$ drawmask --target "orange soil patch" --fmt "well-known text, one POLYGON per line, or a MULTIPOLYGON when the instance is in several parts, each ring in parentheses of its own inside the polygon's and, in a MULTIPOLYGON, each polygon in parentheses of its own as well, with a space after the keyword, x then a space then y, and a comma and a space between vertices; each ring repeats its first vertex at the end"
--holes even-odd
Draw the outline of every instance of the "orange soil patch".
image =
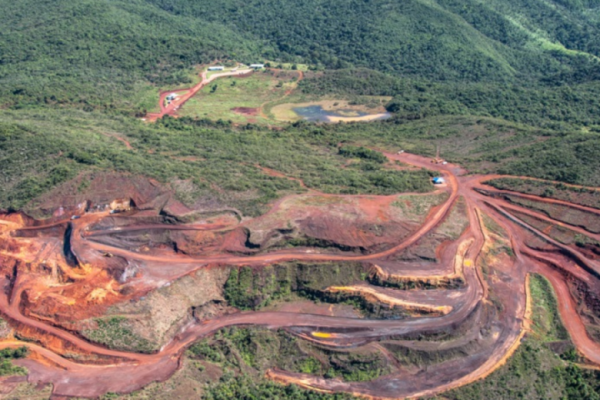
MULTIPOLYGON (((600 345, 588 336, 580 313, 582 308, 594 308, 590 295, 600 289, 600 265, 575 249, 566 247, 512 215, 506 201, 479 193, 482 177, 467 176, 457 165, 434 165, 427 158, 406 154, 385 156, 416 167, 434 168, 447 179, 449 196, 420 219, 408 222, 402 209, 393 205, 398 196, 353 196, 310 194, 288 196, 276 202, 268 213, 256 219, 243 218, 236 210, 222 209, 218 217, 199 216, 173 199, 170 190, 150 180, 112 175, 101 177, 88 192, 76 195, 77 180, 32 204, 55 216, 47 220, 36 220, 21 214, 0 214, 0 312, 16 333, 37 342, 23 344, 32 350, 32 357, 17 362, 29 369, 29 381, 53 384, 53 396, 97 397, 109 392, 127 393, 153 382, 166 379, 176 370, 180 356, 191 343, 228 326, 255 325, 284 330, 300 338, 333 348, 354 349, 400 337, 406 346, 428 346, 434 351, 463 339, 438 342, 435 335, 459 332, 467 343, 477 339, 468 356, 412 369, 396 369, 384 378, 368 382, 348 382, 270 369, 267 376, 282 383, 293 383, 322 392, 345 392, 371 398, 400 398, 431 395, 487 377, 514 353, 529 326, 531 308, 527 274, 539 271, 548 277, 557 291, 561 316, 579 351, 593 363, 599 364, 600 345), (374 320, 295 307, 280 311, 242 312, 189 321, 154 355, 112 350, 89 342, 74 333, 82 320, 104 315, 109 306, 136 300, 201 268, 243 265, 255 267, 290 261, 297 263, 327 263, 333 268, 344 268, 346 262, 368 262, 374 266, 372 278, 436 283, 458 277, 465 283, 460 287, 403 290, 400 295, 389 289, 349 283, 329 287, 330 291, 354 294, 385 304, 437 312, 437 317, 422 318, 418 316, 404 320, 374 320), (419 270, 419 262, 396 263, 390 271, 386 269, 393 256, 415 244, 446 221, 458 196, 463 197, 470 225, 458 238, 438 246, 439 266, 419 270), (483 257, 492 252, 491 237, 481 219, 486 214, 506 232, 514 257, 489 256, 486 277, 481 270, 483 257), (122 214, 109 214, 109 210, 86 212, 90 204, 102 204, 130 198, 137 207, 122 214), (576 304, 563 276, 584 295, 582 304, 576 304), (302 248, 281 246, 292 236, 306 241, 302 248), (494 318, 490 332, 482 332, 481 325, 494 318), (527 246, 533 236, 544 245, 527 246), (150 249, 146 252, 130 250, 134 246, 150 249), (200 246, 205 253, 192 254, 200 246), (493 309, 500 302, 503 312, 493 309), (324 243, 337 249, 318 247, 324 243)), ((24 343, 11 340, 0 342, 0 348, 24 343)), ((384 355, 393 362, 394 353, 386 350, 384 355)))
POLYGON ((346 294, 360 296, 373 303, 382 303, 394 307, 399 307, 411 311, 424 312, 445 315, 452 311, 452 307, 448 306, 436 306, 407 301, 392 297, 373 288, 360 286, 338 287, 334 286, 326 289, 326 293, 344 293, 346 294))

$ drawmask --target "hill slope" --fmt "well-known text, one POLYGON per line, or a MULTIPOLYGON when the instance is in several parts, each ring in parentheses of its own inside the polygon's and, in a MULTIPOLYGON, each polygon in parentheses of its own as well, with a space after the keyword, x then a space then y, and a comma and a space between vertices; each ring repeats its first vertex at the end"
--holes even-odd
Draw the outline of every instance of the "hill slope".
POLYGON ((3 15, 0 26, 0 105, 19 107, 43 104, 54 105, 76 105, 81 107, 131 110, 140 105, 140 97, 155 84, 162 85, 185 81, 187 77, 184 70, 195 64, 207 62, 225 55, 255 51, 255 45, 244 40, 241 36, 218 24, 200 23, 194 19, 171 15, 156 8, 140 2, 111 1, 107 0, 47 1, 37 2, 29 0, 17 2, 0 0, 3 15))
POLYGON ((502 0, 480 2, 473 0, 410 0, 399 2, 387 0, 301 0, 250 1, 134 0, 18 1, 0 0, 4 18, 0 22, 0 106, 12 108, 46 105, 122 111, 133 114, 147 108, 153 85, 181 83, 189 79, 186 70, 196 64, 229 57, 248 62, 261 59, 301 62, 332 69, 363 67, 391 74, 437 81, 538 83, 585 81, 599 78, 600 33, 599 0, 513 1, 502 0))
POLYGON ((296 1, 278 0, 266 3, 259 0, 244 1, 230 0, 215 2, 201 2, 190 0, 147 0, 176 15, 192 15, 203 20, 220 23, 240 32, 250 33, 273 44, 276 50, 266 57, 291 56, 313 63, 321 63, 330 68, 351 64, 383 71, 429 77, 434 79, 505 80, 514 77, 540 77, 584 67, 589 54, 599 55, 598 19, 596 15, 600 1, 514 1, 498 0, 483 2, 472 0, 410 0, 406 1, 374 0, 335 0, 331 1, 311 0, 296 1))

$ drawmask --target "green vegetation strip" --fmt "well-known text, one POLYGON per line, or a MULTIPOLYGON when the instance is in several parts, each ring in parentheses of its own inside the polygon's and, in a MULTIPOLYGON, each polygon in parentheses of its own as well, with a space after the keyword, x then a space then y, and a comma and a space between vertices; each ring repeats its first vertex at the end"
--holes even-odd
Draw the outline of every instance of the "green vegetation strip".
POLYGON ((265 129, 234 130, 230 125, 210 122, 168 119, 153 125, 127 119, 107 120, 103 115, 72 112, 66 114, 50 112, 42 115, 31 112, 28 122, 20 121, 21 113, 0 113, 0 177, 4 180, 0 192, 0 208, 20 209, 30 200, 84 171, 114 170, 153 177, 163 182, 186 181, 185 185, 175 186, 181 199, 193 205, 198 199, 219 201, 222 205, 239 208, 246 214, 255 216, 266 211, 266 204, 284 194, 304 191, 296 181, 265 174, 256 164, 274 169, 295 178, 303 179, 308 187, 330 193, 367 194, 390 194, 407 191, 425 192, 433 189, 427 172, 418 170, 398 171, 369 163, 368 167, 343 168, 346 159, 338 154, 338 148, 326 139, 314 144, 311 135, 305 137, 302 130, 276 132, 265 129), (127 132, 126 138, 131 142, 134 150, 129 150, 119 141, 102 133, 107 132, 127 132), (69 123, 59 121, 68 114, 69 123))
POLYGON ((592 207, 600 209, 600 190, 575 187, 559 183, 546 182, 526 179, 512 178, 500 178, 487 181, 484 183, 497 189, 508 190, 545 197, 552 198, 586 206, 592 207))
POLYGON ((600 184, 598 175, 592 172, 600 169, 600 158, 582 151, 582 146, 593 146, 600 142, 600 135, 567 135, 560 138, 545 137, 545 143, 539 142, 546 132, 490 120, 477 120, 465 117, 438 119, 429 123, 422 121, 398 124, 393 121, 364 124, 321 126, 299 123, 280 131, 273 131, 255 126, 236 128, 225 122, 169 118, 152 125, 124 118, 110 119, 103 114, 62 111, 0 111, 0 177, 3 181, 0 190, 0 207, 19 209, 32 199, 84 171, 114 170, 149 176, 166 183, 184 181, 185 185, 175 185, 181 199, 192 205, 199 199, 218 201, 224 205, 238 208, 248 215, 257 215, 266 211, 266 204, 284 194, 304 191, 296 182, 283 178, 269 176, 256 167, 257 163, 292 177, 302 179, 308 187, 330 193, 360 194, 390 194, 404 192, 423 192, 432 190, 429 172, 421 170, 393 170, 388 165, 361 158, 347 166, 347 158, 339 154, 338 142, 352 142, 354 147, 383 147, 392 150, 400 147, 415 153, 434 155, 436 143, 444 142, 442 156, 460 163, 474 172, 501 172, 516 175, 528 174, 551 179, 566 177, 565 171, 573 173, 566 178, 574 182, 589 185, 600 184), (130 141, 134 150, 130 150, 104 132, 114 132, 130 141), (498 141, 508 136, 517 149, 507 151, 506 146, 498 141), (548 149, 548 141, 553 141, 552 149, 548 149), (432 123, 436 126, 435 132, 431 131, 432 123), (485 151, 479 147, 487 143, 485 151))
POLYGON ((134 334, 128 325, 127 319, 123 317, 111 317, 109 318, 102 318, 96 319, 97 328, 86 330, 81 332, 83 336, 94 342, 102 344, 112 349, 131 351, 146 353, 150 353, 157 350, 151 342, 134 334))
MULTIPOLYGON (((296 372, 319 375, 331 379, 336 377, 348 381, 366 381, 375 379, 389 372, 385 358, 379 353, 360 350, 340 351, 321 349, 282 331, 271 331, 260 328, 228 328, 220 331, 211 339, 205 339, 191 346, 187 354, 193 359, 205 361, 216 365, 225 371, 220 383, 210 385, 206 398, 223 398, 218 396, 241 380, 244 381, 251 376, 258 375, 262 376, 268 368, 276 367, 296 372)), ((260 379, 248 387, 256 390, 264 382, 260 379)))
POLYGON ((359 263, 333 263, 311 264, 287 263, 267 266, 258 270, 247 267, 243 267, 239 269, 233 269, 225 286, 225 297, 231 306, 244 310, 252 309, 256 310, 268 305, 273 301, 289 299, 293 293, 312 299, 327 287, 334 285, 346 285, 367 280, 367 268, 359 263))
POLYGON ((28 353, 28 349, 24 347, 14 349, 12 348, 8 348, 0 350, 0 376, 15 375, 27 375, 27 369, 12 364, 11 360, 20 359, 26 357, 28 353))

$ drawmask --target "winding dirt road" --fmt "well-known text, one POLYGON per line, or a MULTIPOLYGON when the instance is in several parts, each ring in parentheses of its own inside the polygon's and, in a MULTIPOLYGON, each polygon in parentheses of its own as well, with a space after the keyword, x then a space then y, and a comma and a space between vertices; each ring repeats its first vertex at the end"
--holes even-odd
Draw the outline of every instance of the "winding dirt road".
POLYGON ((146 116, 146 120, 153 122, 167 115, 173 116, 176 115, 177 110, 193 97, 204 87, 208 84, 219 78, 231 76, 244 76, 252 73, 252 69, 243 69, 239 70, 213 74, 207 79, 207 71, 203 71, 200 76, 202 81, 190 88, 165 91, 162 91, 159 96, 160 113, 148 113, 146 116), (171 93, 181 94, 176 99, 167 104, 166 99, 171 93))
MULTIPOLYGON (((427 158, 405 153, 385 155, 392 161, 396 160, 420 168, 435 169, 446 178, 448 197, 443 203, 432 208, 422 224, 389 248, 366 254, 334 252, 311 248, 268 250, 255 254, 239 255, 223 250, 210 255, 196 256, 166 251, 143 253, 93 240, 108 235, 153 231, 226 234, 249 229, 249 220, 230 226, 219 224, 177 225, 145 224, 98 230, 90 229, 107 217, 108 213, 87 214, 76 220, 63 220, 36 226, 20 226, 14 222, 3 224, 11 229, 0 255, 5 263, 14 260, 32 261, 39 258, 43 250, 33 255, 27 252, 34 244, 33 233, 45 234, 50 228, 65 227, 65 252, 73 253, 78 266, 69 270, 73 281, 87 279, 84 274, 108 254, 129 264, 143 265, 142 273, 172 280, 209 265, 246 265, 261 266, 288 261, 311 262, 360 262, 370 265, 382 279, 418 282, 433 276, 438 286, 427 290, 401 290, 363 284, 351 288, 355 294, 399 307, 439 313, 398 320, 355 318, 297 312, 239 312, 185 325, 157 354, 142 354, 108 349, 85 340, 77 334, 24 311, 37 284, 18 264, 0 278, 0 313, 17 331, 25 330, 47 339, 34 344, 13 339, 0 340, 0 348, 26 346, 34 356, 18 362, 29 369, 29 382, 51 383, 56 396, 96 397, 108 392, 125 393, 141 388, 153 381, 164 381, 177 369, 184 350, 194 342, 228 326, 262 326, 272 329, 284 329, 289 333, 329 348, 351 349, 367 345, 380 350, 395 368, 390 374, 370 382, 347 382, 274 369, 269 370, 267 376, 283 384, 293 383, 319 391, 342 392, 383 399, 429 396, 484 378, 504 363, 516 349, 529 328, 531 309, 528 283, 529 273, 540 273, 547 277, 558 294, 560 315, 579 352, 592 363, 600 365, 600 346, 587 334, 585 317, 578 313, 585 301, 574 297, 569 285, 579 281, 591 290, 600 287, 600 264, 588 254, 561 242, 518 218, 518 212, 597 240, 599 235, 487 194, 490 188, 483 184, 491 176, 470 176, 456 164, 434 165, 427 158), (397 257, 441 233, 460 201, 464 206, 468 227, 454 239, 440 247, 437 263, 421 268, 424 264, 398 261, 397 257), (399 345, 424 349, 464 349, 465 357, 447 359, 417 372, 402 368, 392 349, 399 345), (512 248, 513 256, 498 257, 493 249, 501 244, 512 248), (504 233, 492 232, 487 219, 498 225, 504 233), (436 342, 435 336, 453 334, 448 341, 436 342), (454 279, 461 281, 457 288, 446 283, 454 279), (70 358, 70 353, 86 355, 81 358, 70 358), (501 312, 494 307, 502 303, 501 312), (544 244, 533 246, 536 240, 544 244)), ((205 85, 225 73, 203 78, 201 82, 152 118, 170 115, 205 85)), ((550 199, 509 192, 545 204, 558 204, 600 216, 599 210, 550 199)), ((159 286, 154 280, 149 280, 144 293, 159 286)), ((361 196, 337 196, 355 200, 361 196)), ((41 271, 53 270, 46 263, 41 271)), ((117 292, 108 286, 104 293, 117 292)), ((95 275, 107 274, 103 269, 95 275)))

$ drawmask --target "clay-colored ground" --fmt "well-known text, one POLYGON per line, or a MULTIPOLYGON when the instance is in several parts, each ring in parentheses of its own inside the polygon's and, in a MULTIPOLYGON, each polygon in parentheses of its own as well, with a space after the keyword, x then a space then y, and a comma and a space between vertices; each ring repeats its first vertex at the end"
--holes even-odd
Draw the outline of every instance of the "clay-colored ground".
MULTIPOLYGON (((434 195, 349 196, 314 193, 288 196, 273 204, 271 211, 258 218, 247 218, 232 209, 188 210, 156 183, 138 181, 116 195, 110 179, 88 189, 88 200, 64 190, 64 206, 60 196, 49 196, 36 203, 50 219, 36 220, 22 213, 3 213, 0 218, 0 313, 7 324, 0 348, 26 346, 30 351, 28 358, 14 362, 28 369, 27 381, 52 385, 53 396, 97 397, 108 392, 128 393, 176 375, 185 387, 179 394, 187 395, 198 378, 179 364, 186 347, 226 327, 242 325, 279 329, 313 345, 356 353, 368 348, 386 360, 385 375, 370 380, 354 382, 272 368, 266 376, 284 384, 292 383, 325 392, 344 392, 379 398, 425 397, 481 379, 507 361, 528 329, 531 309, 527 278, 532 271, 546 276, 557 291, 561 318, 579 352, 592 364, 600 365, 600 347, 594 334, 599 328, 600 262, 592 255, 598 246, 595 228, 586 223, 600 214, 598 210, 586 209, 559 201, 529 196, 537 205, 524 207, 481 183, 490 177, 467 175, 458 165, 435 165, 425 158, 405 153, 386 157, 412 166, 436 169, 449 184, 434 195), (269 265, 292 261, 301 270, 305 264, 323 264, 342 269, 351 262, 365 268, 360 280, 340 285, 312 286, 313 295, 357 299, 386 312, 402 310, 401 318, 368 318, 352 312, 347 305, 316 304, 294 297, 259 311, 240 311, 230 306, 224 289, 233 269, 244 265, 257 272, 269 265), (426 364, 404 366, 400 355, 416 351, 430 356, 426 364), (564 243, 554 237, 558 228, 575 231, 579 245, 564 243), (133 209, 111 214, 109 208, 130 203, 133 209), (583 211, 592 215, 587 219, 580 216, 583 211)), ((278 282, 262 282, 271 289, 278 282)))

